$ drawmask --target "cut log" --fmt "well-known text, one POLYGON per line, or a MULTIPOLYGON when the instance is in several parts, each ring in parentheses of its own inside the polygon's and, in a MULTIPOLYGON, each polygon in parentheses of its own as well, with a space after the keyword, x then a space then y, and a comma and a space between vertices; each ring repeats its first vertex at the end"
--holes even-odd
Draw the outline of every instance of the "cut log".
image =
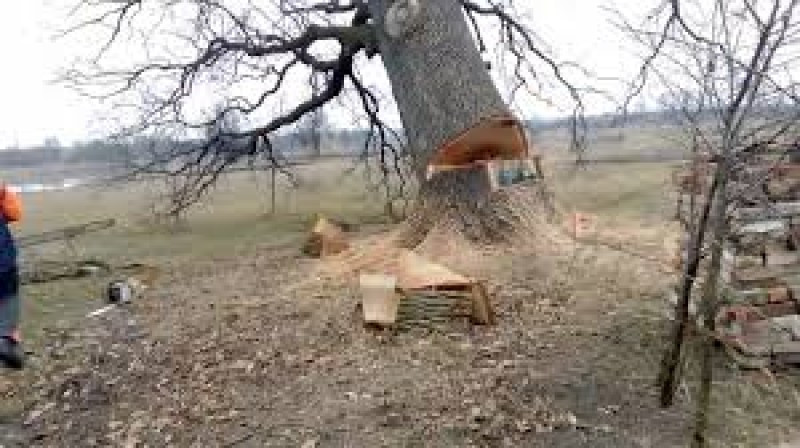
POLYGON ((322 257, 339 254, 349 248, 349 244, 341 227, 325 217, 318 216, 307 240, 303 247, 302 252, 307 255, 314 257, 322 257))

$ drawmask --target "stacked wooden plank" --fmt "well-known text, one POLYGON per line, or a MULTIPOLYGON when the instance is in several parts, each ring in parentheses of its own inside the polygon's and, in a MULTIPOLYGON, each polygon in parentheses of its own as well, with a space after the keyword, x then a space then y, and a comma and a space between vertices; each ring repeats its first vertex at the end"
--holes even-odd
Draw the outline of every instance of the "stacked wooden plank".
POLYGON ((466 320, 473 324, 484 325, 491 325, 496 323, 489 295, 483 283, 475 282, 468 285, 456 288, 441 289, 433 288, 399 291, 402 297, 399 303, 397 323, 401 328, 418 325, 428 326, 432 324, 446 323, 458 319, 466 320))
MULTIPOLYGON (((730 229, 723 249, 722 292, 723 304, 717 317, 717 330, 719 338, 731 355, 743 366, 762 367, 774 361, 793 363, 800 363, 800 308, 797 301, 800 297, 800 198, 800 164, 762 162, 749 165, 735 174, 729 188, 744 205, 732 210, 729 216, 730 229)), ((678 195, 690 195, 690 201, 678 201, 678 217, 686 224, 687 234, 682 241, 686 243, 692 218, 707 200, 704 196, 713 171, 704 166, 684 170, 675 176, 678 195), (686 203, 694 204, 694 210, 690 210, 686 203)))
POLYGON ((491 325, 496 323, 489 294, 483 282, 475 281, 435 286, 403 287, 402 279, 394 276, 381 274, 362 274, 359 281, 362 299, 361 305, 363 310, 365 324, 403 329, 417 326, 428 327, 460 320, 479 325, 491 325))

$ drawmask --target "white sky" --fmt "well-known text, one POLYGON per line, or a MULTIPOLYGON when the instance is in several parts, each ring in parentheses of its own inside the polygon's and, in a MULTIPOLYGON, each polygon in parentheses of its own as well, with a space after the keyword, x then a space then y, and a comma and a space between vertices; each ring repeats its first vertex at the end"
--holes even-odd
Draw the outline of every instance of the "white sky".
MULTIPOLYGON (((0 71, 0 99, 3 103, 0 109, 0 148, 18 144, 22 146, 38 144, 51 135, 68 144, 77 140, 100 136, 108 130, 101 129, 98 118, 104 114, 102 106, 78 96, 65 88, 52 82, 59 69, 64 69, 81 49, 71 48, 66 40, 55 38, 57 30, 67 24, 66 9, 74 0, 37 0, 6 1, 0 7, 0 37, 4 62, 0 71)), ((636 60, 622 48, 619 34, 607 22, 609 15, 599 7, 613 3, 609 0, 518 0, 519 4, 528 4, 529 18, 543 38, 552 45, 560 57, 578 62, 593 69, 598 75, 619 76, 628 74, 623 71, 635 68, 636 60)), ((656 0, 615 0, 615 5, 641 10, 643 6, 656 4, 656 0)), ((557 113, 553 110, 541 110, 540 116, 551 116, 557 113)))

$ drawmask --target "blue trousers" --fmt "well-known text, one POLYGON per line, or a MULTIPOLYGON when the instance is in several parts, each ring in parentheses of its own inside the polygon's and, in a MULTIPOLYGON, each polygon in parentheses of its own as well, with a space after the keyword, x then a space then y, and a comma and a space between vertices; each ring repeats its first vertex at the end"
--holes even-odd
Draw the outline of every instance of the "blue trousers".
POLYGON ((18 329, 20 318, 21 305, 19 293, 19 276, 18 269, 14 268, 8 271, 0 273, 0 337, 10 337, 14 335, 18 329))

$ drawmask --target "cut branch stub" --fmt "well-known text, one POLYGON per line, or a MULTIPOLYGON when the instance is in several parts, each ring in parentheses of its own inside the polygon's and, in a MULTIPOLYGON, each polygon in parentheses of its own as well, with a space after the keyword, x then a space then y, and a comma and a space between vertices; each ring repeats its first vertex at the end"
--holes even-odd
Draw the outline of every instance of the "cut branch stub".
POLYGON ((421 6, 419 0, 397 0, 386 10, 385 25, 386 33, 394 39, 400 39, 405 37, 410 34, 420 24, 421 6))

